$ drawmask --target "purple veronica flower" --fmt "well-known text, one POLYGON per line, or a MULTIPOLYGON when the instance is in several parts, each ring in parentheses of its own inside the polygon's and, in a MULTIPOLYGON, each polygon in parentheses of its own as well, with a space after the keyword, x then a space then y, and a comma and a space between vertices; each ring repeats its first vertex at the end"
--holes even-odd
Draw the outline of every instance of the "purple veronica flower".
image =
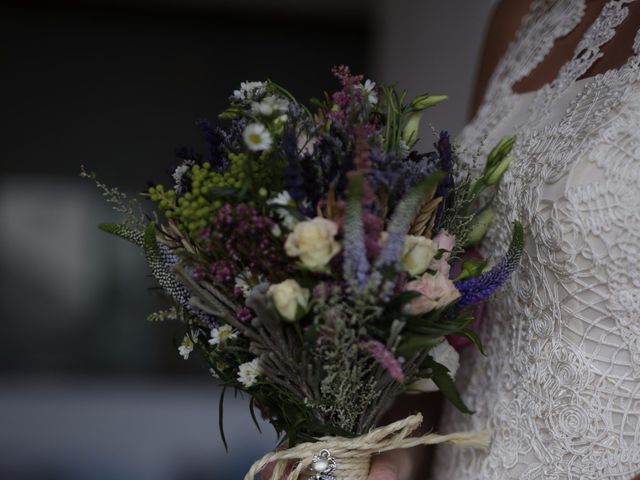
POLYGON ((461 294, 461 299, 457 302, 456 307, 460 309, 483 301, 487 299, 496 292, 496 290, 506 282, 512 272, 516 269, 519 264, 522 253, 523 245, 523 233, 522 226, 516 222, 514 229, 513 239, 507 253, 503 259, 488 272, 476 277, 473 277, 454 282, 455 286, 461 294))

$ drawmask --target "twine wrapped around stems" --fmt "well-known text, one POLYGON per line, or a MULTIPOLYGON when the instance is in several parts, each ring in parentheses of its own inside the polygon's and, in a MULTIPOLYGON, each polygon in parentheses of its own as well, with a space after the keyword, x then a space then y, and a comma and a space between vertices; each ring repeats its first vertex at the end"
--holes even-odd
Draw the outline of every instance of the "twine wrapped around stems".
POLYGON ((283 480, 287 462, 296 461, 295 465, 285 480, 306 480, 313 475, 309 472, 313 456, 326 448, 336 460, 337 466, 334 476, 339 480, 366 480, 372 455, 391 450, 409 448, 420 445, 432 445, 442 443, 450 443, 482 449, 486 449, 489 444, 489 432, 462 432, 444 435, 432 433, 417 437, 408 437, 422 424, 422 415, 418 413, 386 426, 380 427, 356 438, 334 437, 322 437, 316 442, 303 443, 289 449, 271 452, 256 461, 243 480, 252 480, 267 464, 276 463, 270 480, 283 480))

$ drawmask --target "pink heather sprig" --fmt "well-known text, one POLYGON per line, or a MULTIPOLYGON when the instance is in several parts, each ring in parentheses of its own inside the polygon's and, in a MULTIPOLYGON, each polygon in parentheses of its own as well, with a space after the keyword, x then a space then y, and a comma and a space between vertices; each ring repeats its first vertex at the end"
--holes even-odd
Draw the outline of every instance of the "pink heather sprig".
POLYGON ((328 113, 328 117, 334 122, 343 124, 347 124, 348 122, 350 108, 354 99, 358 102, 362 102, 362 94, 361 89, 355 87, 363 82, 364 75, 352 75, 348 66, 340 65, 342 66, 333 66, 332 71, 333 75, 339 80, 342 86, 342 90, 335 92, 332 96, 332 100, 335 105, 339 107, 337 110, 332 110, 328 113))
POLYGON ((340 65, 332 67, 332 73, 341 83, 345 91, 349 89, 355 85, 362 83, 364 79, 364 75, 355 75, 351 74, 350 68, 345 65, 340 65))
POLYGON ((241 321, 244 323, 248 323, 253 317, 252 311, 247 307, 245 306, 241 306, 236 312, 236 317, 241 321))
POLYGON ((230 261, 224 260, 221 260, 212 262, 210 269, 213 276, 217 282, 222 283, 226 283, 232 281, 235 277, 235 270, 234 266, 230 261))
POLYGON ((404 382, 405 376, 400 363, 392 353, 380 342, 376 340, 369 340, 363 342, 368 351, 376 361, 384 367, 393 379, 399 382, 404 382))
POLYGON ((275 223, 270 217, 262 215, 252 206, 243 203, 235 205, 225 204, 216 213, 209 227, 203 230, 201 237, 203 251, 212 257, 211 272, 218 282, 231 286, 236 275, 247 268, 254 273, 263 275, 269 280, 280 280, 283 275, 287 275, 290 269, 290 261, 286 255, 281 241, 273 236, 272 230, 275 223))

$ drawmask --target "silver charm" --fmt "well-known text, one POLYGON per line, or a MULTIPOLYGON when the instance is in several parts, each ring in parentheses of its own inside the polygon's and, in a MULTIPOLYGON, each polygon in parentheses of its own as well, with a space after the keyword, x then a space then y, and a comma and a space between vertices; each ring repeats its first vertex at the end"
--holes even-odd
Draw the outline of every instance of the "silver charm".
POLYGON ((318 455, 314 455, 310 469, 315 473, 307 480, 336 480, 336 478, 332 475, 337 467, 335 459, 333 458, 328 450, 324 449, 318 455))

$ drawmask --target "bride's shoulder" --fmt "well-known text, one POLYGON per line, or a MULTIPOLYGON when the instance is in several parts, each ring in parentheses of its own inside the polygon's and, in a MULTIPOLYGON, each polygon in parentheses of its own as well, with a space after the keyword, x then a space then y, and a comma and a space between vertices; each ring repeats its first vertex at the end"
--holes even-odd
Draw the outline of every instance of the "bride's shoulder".
POLYGON ((500 0, 495 4, 486 32, 483 49, 476 78, 476 82, 473 94, 472 115, 476 112, 482 101, 491 75, 506 52, 508 47, 515 39, 524 17, 529 13, 533 0, 500 0))

